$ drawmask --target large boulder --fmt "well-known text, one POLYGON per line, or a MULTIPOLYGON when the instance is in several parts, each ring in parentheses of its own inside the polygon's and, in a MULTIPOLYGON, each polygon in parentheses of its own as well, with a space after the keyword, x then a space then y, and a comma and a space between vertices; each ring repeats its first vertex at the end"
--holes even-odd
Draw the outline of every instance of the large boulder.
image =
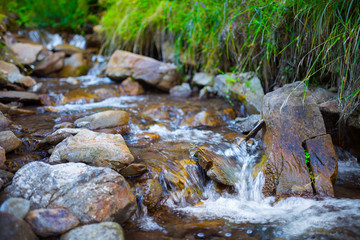
POLYGON ((70 163, 54 165, 50 165, 42 162, 33 162, 26 165, 16 172, 11 185, 4 190, 6 194, 13 197, 21 197, 30 200, 31 204, 31 209, 63 207, 79 219, 81 223, 89 223, 113 220, 123 222, 129 219, 136 209, 136 202, 135 197, 132 193, 128 184, 122 176, 116 172, 108 168, 94 167, 81 163, 70 163))
POLYGON ((36 61, 38 56, 42 50, 46 49, 43 45, 34 43, 30 43, 29 42, 25 43, 15 43, 8 46, 12 51, 15 55, 16 59, 18 60, 20 64, 24 65, 28 65, 32 64, 36 61))
POLYGON ((4 79, 0 78, 0 86, 5 86, 5 87, 10 83, 15 84, 13 83, 19 84, 26 87, 31 87, 35 85, 36 81, 32 78, 31 77, 22 75, 16 65, 9 63, 0 60, 0 72, 4 73, 5 78, 4 79))
POLYGON ((118 80, 122 81, 128 77, 132 77, 133 79, 143 81, 160 89, 166 91, 168 91, 179 82, 180 76, 175 65, 161 62, 151 58, 139 55, 124 51, 117 50, 112 55, 106 69, 106 75, 114 80, 118 80))
POLYGON ((106 111, 93 114, 89 116, 78 119, 73 123, 78 127, 83 127, 91 129, 95 129, 112 127, 125 125, 127 124, 129 120, 129 116, 128 112, 119 110, 117 111, 113 110, 110 110, 106 111))
POLYGON ((260 79, 252 72, 246 72, 248 73, 232 74, 225 74, 217 75, 215 79, 215 83, 213 87, 219 96, 228 97, 232 97, 242 102, 246 109, 249 114, 257 114, 261 112, 262 107, 262 103, 264 95, 264 91, 262 87, 260 79))
POLYGON ((57 145, 49 158, 49 162, 55 164, 65 162, 83 162, 95 166, 108 167, 117 170, 133 162, 134 158, 130 152, 123 138, 120 134, 113 134, 99 133, 84 129, 74 136, 70 136, 57 145))
POLYGON ((304 89, 305 85, 298 82, 292 84, 288 84, 283 87, 265 95, 263 106, 263 117, 266 124, 266 131, 264 137, 264 144, 267 160, 262 170, 265 176, 265 184, 263 188, 263 192, 265 196, 294 196, 313 197, 314 193, 321 197, 329 196, 334 198, 333 184, 337 174, 337 159, 331 139, 326 133, 324 122, 318 106, 308 90, 304 98, 304 89), (305 157, 305 150, 310 153, 310 159, 305 157))

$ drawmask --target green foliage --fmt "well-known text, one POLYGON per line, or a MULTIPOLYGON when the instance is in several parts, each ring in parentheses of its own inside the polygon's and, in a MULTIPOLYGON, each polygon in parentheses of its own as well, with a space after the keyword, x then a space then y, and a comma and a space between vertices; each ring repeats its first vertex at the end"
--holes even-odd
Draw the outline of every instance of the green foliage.
POLYGON ((190 70, 204 70, 210 72, 219 70, 226 71, 235 67, 241 71, 257 71, 261 78, 266 92, 274 85, 281 85, 295 80, 321 82, 323 78, 327 84, 332 85, 337 84, 339 91, 339 102, 346 117, 359 105, 360 67, 359 55, 360 33, 360 1, 354 0, 223 0, 216 1, 208 0, 198 1, 188 0, 102 0, 108 9, 102 20, 102 24, 108 39, 107 45, 110 50, 120 48, 152 56, 155 49, 161 54, 165 42, 169 41, 175 47, 177 64, 184 67, 191 66, 190 70))
POLYGON ((79 31, 84 28, 85 24, 90 21, 96 22, 97 18, 89 13, 89 0, 12 0, 7 5, 7 11, 17 13, 19 17, 18 22, 21 25, 28 27, 34 27, 43 28, 50 27, 58 29, 65 29, 79 31))

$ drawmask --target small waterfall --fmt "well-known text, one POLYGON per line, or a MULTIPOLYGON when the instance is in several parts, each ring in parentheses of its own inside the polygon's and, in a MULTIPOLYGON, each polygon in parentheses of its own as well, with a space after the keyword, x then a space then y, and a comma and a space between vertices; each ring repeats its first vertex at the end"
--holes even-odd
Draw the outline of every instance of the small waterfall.
POLYGON ((33 30, 28 32, 24 31, 23 31, 19 33, 24 34, 25 38, 29 39, 34 42, 39 43, 45 46, 50 50, 51 50, 56 46, 63 43, 63 41, 62 37, 58 34, 52 34, 47 31, 43 30, 33 30))
POLYGON ((69 44, 82 49, 85 49, 86 45, 86 40, 84 36, 78 35, 74 35, 74 37, 70 40, 69 44))

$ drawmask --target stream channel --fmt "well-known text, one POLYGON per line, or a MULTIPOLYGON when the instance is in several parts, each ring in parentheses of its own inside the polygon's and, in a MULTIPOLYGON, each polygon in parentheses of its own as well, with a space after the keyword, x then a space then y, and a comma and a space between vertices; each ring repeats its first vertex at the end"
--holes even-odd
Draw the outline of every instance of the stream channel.
MULTIPOLYGON (((240 137, 238 126, 231 116, 233 112, 233 106, 224 99, 209 99, 205 100, 174 98, 166 94, 154 93, 137 96, 110 97, 103 100, 83 100, 62 104, 65 95, 71 91, 81 93, 89 93, 96 89, 104 88, 109 89, 115 88, 119 85, 107 78, 97 76, 104 66, 101 62, 96 63, 86 76, 78 77, 76 82, 70 82, 65 79, 51 78, 41 78, 36 80, 43 83, 48 91, 49 96, 57 102, 56 106, 26 107, 31 110, 36 110, 35 114, 12 116, 11 120, 22 127, 25 131, 19 131, 21 140, 25 143, 21 150, 25 156, 42 156, 17 159, 15 155, 7 157, 14 162, 14 168, 20 167, 30 161, 37 160, 46 162, 49 158, 43 153, 31 152, 32 146, 45 135, 54 131, 54 125, 64 122, 72 122, 80 117, 107 110, 123 110, 129 112, 130 116, 128 134, 124 134, 124 138, 136 162, 148 165, 148 172, 141 177, 150 177, 158 179, 163 189, 163 197, 155 209, 149 210, 141 203, 141 196, 137 195, 138 201, 138 210, 129 222, 124 225, 125 239, 302 239, 359 239, 360 233, 360 167, 355 157, 340 148, 336 148, 339 159, 338 178, 335 187, 336 198, 318 201, 296 197, 276 201, 274 197, 264 198, 261 191, 265 180, 262 173, 253 173, 253 166, 260 161, 263 155, 261 138, 237 146, 234 142, 236 137, 240 137), (231 188, 221 187, 205 176, 203 171, 192 158, 191 148, 204 145, 216 152, 235 161, 236 165, 233 169, 236 176, 236 184, 231 188), (206 110, 212 110, 220 115, 225 124, 218 127, 207 128, 186 126, 186 121, 194 114, 206 110), (147 118, 142 114, 149 109, 159 109, 151 118, 147 118), (144 135, 153 136, 158 136, 143 140, 144 135)), ((135 189, 137 178, 128 178, 130 185, 135 189)))

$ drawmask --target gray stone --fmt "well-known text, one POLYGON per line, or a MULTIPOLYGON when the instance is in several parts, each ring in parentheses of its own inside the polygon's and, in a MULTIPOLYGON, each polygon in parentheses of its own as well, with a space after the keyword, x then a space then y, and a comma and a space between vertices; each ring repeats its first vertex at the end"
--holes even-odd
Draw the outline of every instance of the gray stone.
POLYGON ((23 220, 11 214, 4 212, 0 212, 0 239, 5 240, 37 240, 38 238, 34 233, 29 225, 23 220))
POLYGON ((197 85, 202 86, 212 86, 214 83, 214 79, 215 79, 213 75, 202 72, 198 73, 194 73, 196 74, 193 76, 192 82, 197 85))
POLYGON ((20 147, 22 142, 18 139, 12 131, 3 131, 1 132, 0 133, 0 146, 5 149, 6 154, 7 153, 12 151, 20 147))
POLYGON ((114 220, 121 223, 129 219, 136 210, 136 201, 135 197, 132 193, 128 184, 122 176, 110 168, 94 167, 81 163, 71 163, 51 165, 41 162, 33 162, 26 165, 17 171, 12 181, 12 184, 5 188, 5 194, 11 197, 21 197, 30 200, 31 204, 31 209, 63 207, 79 219, 81 223, 90 223, 114 220))
POLYGON ((34 43, 16 43, 9 46, 9 47, 15 54, 15 56, 20 63, 24 65, 29 65, 33 63, 37 60, 37 57, 40 53, 45 48, 43 45, 34 43))
POLYGON ((174 86, 174 87, 170 89, 170 96, 177 97, 181 97, 185 98, 190 97, 191 93, 191 88, 189 84, 187 83, 183 83, 180 85, 174 86))
POLYGON ((134 158, 130 152, 123 138, 120 134, 113 134, 99 133, 84 129, 83 128, 77 135, 68 137, 56 146, 49 160, 50 163, 75 162, 83 162, 95 166, 108 167, 117 170, 133 162, 134 158))
POLYGON ((10 83, 14 83, 22 85, 26 87, 30 87, 35 85, 36 83, 36 81, 30 77, 22 75, 19 70, 14 64, 5 62, 0 60, 0 71, 3 72, 7 79, 6 80, 10 83))
POLYGON ((34 93, 19 91, 0 91, 0 101, 10 102, 14 101, 18 102, 31 103, 35 103, 39 104, 40 103, 40 99, 38 95, 34 93))
POLYGON ((14 174, 10 172, 5 171, 0 169, 0 189, 2 189, 2 187, 6 187, 11 181, 14 176, 14 174))
POLYGON ((107 128, 111 127, 120 126, 127 124, 129 120, 129 116, 128 112, 124 111, 118 111, 111 110, 107 111, 96 113, 92 115, 78 119, 73 123, 78 127, 82 127, 92 129, 107 128))
POLYGON ((3 130, 7 130, 11 124, 10 120, 5 117, 1 111, 0 112, 0 131, 3 130))
POLYGON ((36 234, 42 237, 46 237, 59 235, 64 233, 74 228, 80 224, 79 220, 65 209, 61 208, 54 209, 39 209, 30 211, 27 216, 25 220, 29 223, 36 234))
POLYGON ((30 209, 30 201, 22 198, 9 198, 1 205, 0 210, 2 212, 6 212, 11 214, 21 219, 23 219, 29 211, 30 209))
POLYGON ((112 222, 101 222, 103 223, 96 224, 92 224, 76 228, 65 234, 61 236, 60 240, 96 240, 100 239, 109 240, 124 240, 124 236, 122 228, 118 223, 112 222))
POLYGON ((143 81, 160 89, 165 91, 169 91, 172 87, 176 85, 180 79, 180 75, 175 65, 161 62, 151 58, 139 55, 124 51, 117 50, 112 55, 106 69, 106 75, 112 79, 122 81, 128 77, 132 77, 133 79, 143 81))
POLYGON ((247 133, 251 131, 261 118, 261 115, 257 114, 253 114, 245 118, 236 118, 235 121, 240 132, 243 133, 247 133))
POLYGON ((214 87, 206 86, 202 88, 199 93, 199 99, 202 100, 209 98, 209 97, 215 93, 214 89, 212 88, 214 87))
POLYGON ((260 79, 252 72, 246 72, 248 73, 232 74, 224 74, 216 76, 215 81, 214 88, 218 95, 225 97, 229 96, 234 98, 242 102, 246 109, 249 114, 260 114, 262 107, 262 103, 264 96, 264 92, 261 83, 260 79))

